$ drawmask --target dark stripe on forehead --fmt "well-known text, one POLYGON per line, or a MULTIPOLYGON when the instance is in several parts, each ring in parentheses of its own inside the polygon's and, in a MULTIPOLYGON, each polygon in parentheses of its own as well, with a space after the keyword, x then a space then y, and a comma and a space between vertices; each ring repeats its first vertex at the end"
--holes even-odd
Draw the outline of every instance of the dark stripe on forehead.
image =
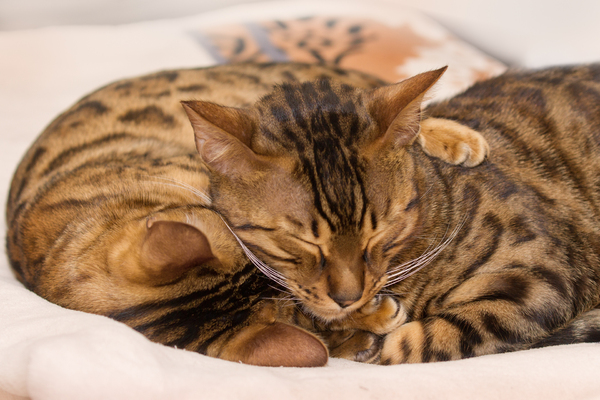
POLYGON ((279 122, 285 122, 289 120, 289 116, 286 108, 279 106, 272 106, 270 109, 272 116, 279 122))
POLYGON ((357 156, 353 153, 350 158, 350 161, 355 172, 356 179, 360 190, 362 206, 360 212, 359 225, 362 229, 367 211, 367 196, 364 182, 359 163, 357 156))
POLYGON ((283 136, 290 142, 293 143, 295 149, 298 153, 299 154, 303 154, 305 151, 306 147, 302 140, 295 134, 295 132, 287 127, 283 127, 282 132, 283 136))
POLYGON ((300 89, 300 94, 305 106, 309 108, 313 108, 317 106, 319 95, 317 91, 312 82, 306 82, 301 85, 300 89))
POLYGON ((359 229, 365 218, 367 206, 365 190, 359 168, 359 159, 355 152, 354 146, 360 133, 362 125, 356 104, 357 100, 353 95, 353 88, 336 86, 326 78, 313 82, 304 82, 300 84, 281 84, 271 98, 263 98, 276 124, 279 124, 280 143, 287 149, 296 151, 300 160, 300 170, 306 177, 314 196, 314 206, 318 213, 329 225, 333 231, 341 230, 345 231, 359 229))
POLYGON ((312 167, 318 185, 313 185, 313 189, 318 191, 315 195, 315 203, 319 205, 320 213, 329 212, 327 220, 332 229, 342 231, 358 227, 363 222, 366 211, 365 190, 358 170, 358 159, 349 146, 357 139, 360 123, 356 108, 352 98, 343 103, 328 79, 315 82, 304 83, 299 87, 289 89, 297 89, 302 99, 300 104, 298 97, 290 94, 286 98, 290 107, 303 106, 306 110, 294 110, 296 122, 300 118, 303 122, 298 124, 303 132, 308 149, 312 149, 312 153, 307 158, 312 167), (308 127, 305 121, 309 121, 308 127))
MULTIPOLYGON (((315 173, 315 170, 311 162, 305 157, 301 157, 302 169, 309 179, 311 190, 314 195, 314 205, 318 212, 321 217, 325 219, 331 229, 336 230, 330 218, 323 208, 321 203, 320 192, 319 187, 317 183, 317 177, 315 173)), ((316 234, 315 237, 319 237, 316 234)))
POLYGON ((315 142, 313 149, 314 153, 314 165, 319 179, 322 201, 326 203, 331 214, 335 215, 335 226, 342 231, 359 227, 366 211, 366 198, 362 180, 359 174, 356 156, 347 156, 338 140, 330 137, 325 140, 315 142))
POLYGON ((311 224, 311 228, 313 235, 315 238, 319 238, 318 224, 316 220, 313 220, 311 224))

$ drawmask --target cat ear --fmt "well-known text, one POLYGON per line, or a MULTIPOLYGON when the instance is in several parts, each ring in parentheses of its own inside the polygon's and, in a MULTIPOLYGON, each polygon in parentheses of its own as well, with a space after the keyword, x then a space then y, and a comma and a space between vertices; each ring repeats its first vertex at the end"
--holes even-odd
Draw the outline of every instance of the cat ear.
POLYGON ((147 231, 142 243, 140 255, 140 264, 143 268, 144 282, 156 285, 171 283, 181 277, 192 268, 214 258, 207 237, 195 227, 181 222, 171 221, 155 221, 151 218, 147 223, 147 231))
POLYGON ((227 107, 204 101, 182 101, 182 105, 190 121, 194 131, 198 153, 209 166, 222 174, 230 176, 240 172, 246 172, 248 168, 254 167, 258 160, 256 155, 249 147, 252 134, 254 130, 254 120, 249 112, 239 108, 227 107))
POLYGON ((380 146, 405 146, 411 144, 419 133, 421 116, 421 104, 426 93, 437 81, 448 67, 444 67, 437 70, 423 73, 393 85, 381 87, 373 90, 367 95, 366 100, 367 109, 377 123, 380 134, 374 141, 380 146))

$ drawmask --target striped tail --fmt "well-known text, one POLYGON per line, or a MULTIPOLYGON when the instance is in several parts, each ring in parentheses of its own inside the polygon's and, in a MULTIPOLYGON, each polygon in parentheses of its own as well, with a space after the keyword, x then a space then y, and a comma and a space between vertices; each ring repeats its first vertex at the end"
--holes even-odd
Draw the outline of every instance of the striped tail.
POLYGON ((550 336, 534 344, 531 348, 538 348, 556 345, 595 342, 600 342, 600 304, 595 308, 580 315, 569 323, 568 325, 555 332, 550 336))

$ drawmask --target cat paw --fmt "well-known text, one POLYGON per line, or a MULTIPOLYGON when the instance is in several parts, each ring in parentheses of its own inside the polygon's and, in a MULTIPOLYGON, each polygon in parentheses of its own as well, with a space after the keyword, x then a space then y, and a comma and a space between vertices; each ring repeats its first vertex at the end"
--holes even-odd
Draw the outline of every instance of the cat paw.
POLYGON ((367 363, 374 363, 379 359, 383 340, 381 336, 365 331, 356 330, 351 332, 347 331, 333 332, 329 335, 328 345, 331 357, 347 359, 353 361, 367 363))
POLYGON ((391 296, 381 296, 376 296, 362 307, 343 320, 332 322, 327 328, 333 330, 359 330, 369 332, 378 335, 384 335, 396 329, 406 321, 407 315, 401 303, 391 296))
POLYGON ((391 296, 380 295, 373 298, 362 307, 341 320, 332 321, 326 323, 317 321, 302 313, 296 315, 294 322, 317 335, 325 343, 332 357, 348 359, 353 361, 369 363, 375 363, 379 362, 383 342, 387 334, 395 331, 405 323, 408 317, 405 309, 400 302, 391 296))
POLYGON ((489 146, 485 138, 478 132, 470 128, 451 120, 436 118, 429 118, 421 121, 421 131, 418 137, 418 140, 425 153, 432 157, 438 158, 450 164, 457 165, 462 165, 466 167, 473 167, 479 165, 489 153, 489 146))
POLYGON ((361 329, 380 335, 384 335, 396 329, 404 323, 407 319, 407 314, 401 303, 391 296, 375 296, 370 302, 357 311, 357 316, 352 316, 355 318, 360 314, 361 325, 361 329))

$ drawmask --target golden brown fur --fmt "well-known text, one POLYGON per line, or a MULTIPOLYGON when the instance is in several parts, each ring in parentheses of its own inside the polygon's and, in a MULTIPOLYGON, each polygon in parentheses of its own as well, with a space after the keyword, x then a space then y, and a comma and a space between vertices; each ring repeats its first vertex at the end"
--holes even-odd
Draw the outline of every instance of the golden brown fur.
MULTIPOLYGON (((279 160, 279 169, 264 186, 266 170, 244 175, 245 185, 240 188, 223 183, 215 193, 214 166, 222 162, 222 170, 236 174, 243 163, 249 168, 258 166, 238 155, 230 156, 224 148, 210 154, 209 167, 196 153, 192 129, 179 101, 193 98, 248 109, 259 97, 268 94, 276 83, 330 78, 337 84, 368 90, 384 83, 364 74, 301 64, 264 65, 242 64, 204 69, 169 71, 117 82, 88 95, 50 124, 26 154, 13 179, 7 210, 8 230, 7 245, 13 271, 23 284, 41 296, 64 307, 110 316, 139 330, 154 341, 227 359, 263 365, 324 365, 328 351, 314 335, 290 325, 295 323, 313 329, 313 321, 286 302, 269 299, 282 297, 249 261, 218 213, 231 222, 235 213, 247 214, 265 223, 284 212, 300 212, 307 195, 293 190, 293 179, 286 175, 294 165, 293 158, 279 160), (215 199, 231 196, 243 202, 225 212, 213 209, 215 199), (264 215, 265 209, 254 205, 254 199, 268 198, 277 193, 278 203, 267 202, 271 216, 264 215), (232 167, 231 160, 241 163, 232 167)), ((485 140, 473 130, 452 126, 444 131, 442 119, 430 130, 431 120, 423 125, 429 141, 420 143, 433 155, 455 164, 476 165, 486 156, 485 140)), ((358 329, 385 335, 404 320, 392 298, 366 300, 363 308, 355 307, 352 321, 333 314, 337 330, 358 329)), ((221 128, 248 133, 254 128, 253 121, 241 119, 239 109, 226 109, 227 118, 220 120, 221 128)), ((343 268, 331 276, 340 291, 356 288, 356 277, 348 279, 343 268)), ((351 248, 342 244, 333 257, 342 262, 351 248)), ((273 248, 272 239, 265 237, 262 246, 273 248)), ((218 107, 204 102, 209 115, 218 107)), ((287 244, 291 239, 280 235, 275 239, 287 244)), ((280 221, 293 227, 297 220, 280 221)), ((333 324, 322 329, 326 337, 333 324)), ((381 287, 380 283, 373 286, 372 295, 381 287)), ((263 142, 265 154, 272 150, 263 142)), ((319 226, 324 239, 328 232, 319 226)), ((254 240, 263 240, 259 233, 254 240)))
MULTIPOLYGON (((590 65, 521 73, 513 72, 477 85, 451 100, 428 108, 428 116, 456 122, 424 122, 425 153, 448 149, 447 155, 454 155, 454 146, 438 146, 425 135, 444 126, 445 134, 465 125, 482 134, 489 143, 491 159, 475 168, 456 167, 427 156, 414 144, 421 120, 420 106, 424 94, 439 77, 442 70, 422 74, 396 85, 365 91, 326 80, 280 86, 249 109, 235 110, 236 125, 230 122, 235 111, 200 102, 184 103, 196 134, 198 151, 210 169, 212 207, 220 212, 239 237, 270 269, 262 267, 298 301, 310 318, 296 321, 321 335, 336 355, 362 361, 393 363, 449 360, 561 342, 599 340, 594 308, 600 303, 600 197, 597 178, 600 168, 600 65, 590 65), (397 302, 394 314, 376 309, 388 318, 369 318, 370 303, 387 304, 397 302), (349 321, 371 321, 368 328, 356 322, 356 337, 351 337, 349 321), (385 302, 377 297, 389 294, 385 302)), ((485 144, 472 150, 474 155, 486 150, 485 144)))

